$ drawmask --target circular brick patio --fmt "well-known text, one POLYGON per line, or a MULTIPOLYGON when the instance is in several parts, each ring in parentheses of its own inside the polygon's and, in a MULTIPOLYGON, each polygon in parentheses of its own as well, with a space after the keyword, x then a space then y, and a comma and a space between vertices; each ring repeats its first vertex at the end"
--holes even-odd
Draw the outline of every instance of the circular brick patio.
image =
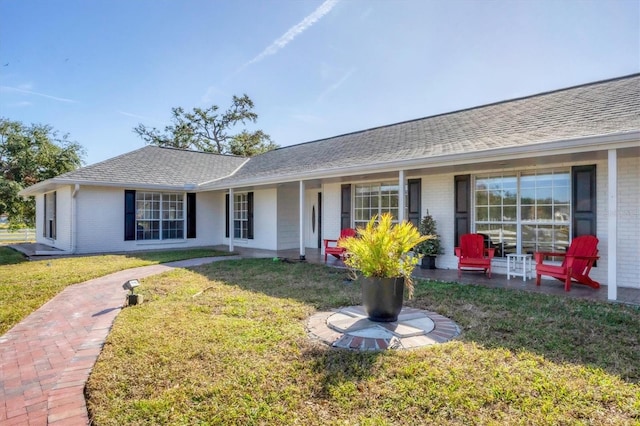
POLYGON ((403 308, 396 322, 383 323, 370 321, 367 317, 362 306, 351 306, 328 312, 319 312, 311 316, 307 323, 307 328, 310 335, 333 347, 346 349, 363 350, 409 349, 447 342, 460 334, 460 328, 452 320, 433 312, 411 308, 403 308))

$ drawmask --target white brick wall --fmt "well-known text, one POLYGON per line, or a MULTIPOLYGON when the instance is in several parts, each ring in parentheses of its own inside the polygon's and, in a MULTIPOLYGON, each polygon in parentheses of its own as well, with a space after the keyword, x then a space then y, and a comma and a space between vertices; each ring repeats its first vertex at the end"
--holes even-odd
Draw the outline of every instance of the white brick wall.
POLYGON ((640 288, 640 162, 640 158, 622 158, 618 157, 618 196, 617 251, 618 256, 616 265, 617 271, 618 286, 640 288))
POLYGON ((441 237, 442 247, 444 253, 436 258, 436 267, 443 269, 453 269, 457 268, 457 259, 454 252, 454 219, 453 212, 454 194, 453 190, 454 174, 441 174, 439 175, 430 175, 421 177, 422 196, 421 199, 422 204, 421 208, 422 216, 426 215, 427 209, 437 222, 437 232, 441 237))
POLYGON ((598 247, 600 259, 597 262, 596 267, 592 268, 590 275, 591 278, 603 284, 607 283, 608 275, 607 277, 608 270, 607 266, 608 258, 608 247, 609 243, 608 234, 608 210, 607 206, 608 190, 608 163, 606 159, 601 161, 585 163, 583 164, 596 164, 596 180, 597 226, 597 237, 599 240, 598 247))
POLYGON ((50 245, 51 241, 47 239, 43 236, 44 228, 44 194, 39 194, 35 197, 36 211, 35 223, 36 233, 36 243, 46 244, 50 245))
POLYGON ((124 241, 124 189, 101 187, 81 187, 76 197, 77 209, 78 236, 76 249, 76 253, 89 253, 146 250, 169 248, 183 248, 221 244, 224 236, 224 197, 217 193, 197 193, 196 198, 197 213, 196 220, 196 238, 192 239, 157 241, 124 241))
MULTIPOLYGON (((640 180, 640 159, 636 158, 618 159, 618 195, 619 207, 618 240, 618 286, 640 288, 640 263, 636 261, 640 256, 638 241, 640 241, 640 191, 638 187, 640 180)), ((437 257, 437 268, 454 269, 458 266, 454 251, 454 217, 453 213, 454 195, 454 174, 421 175, 422 182, 422 214, 429 210, 438 223, 438 232, 442 238, 444 254, 437 257)), ((608 244, 608 225, 607 192, 608 179, 607 160, 603 159, 596 162, 572 163, 547 163, 544 168, 568 168, 575 165, 588 164, 596 164, 597 218, 597 232, 599 240, 600 259, 597 267, 592 268, 591 277, 605 285, 607 280, 608 244)), ((340 184, 324 184, 323 189, 323 233, 328 239, 330 235, 338 235, 340 228, 340 184)), ((497 273, 506 273, 506 260, 498 259, 494 261, 493 270, 497 273)), ((469 171, 468 174, 475 175, 476 171, 469 171)))
MULTIPOLYGON (((81 187, 77 195, 78 228, 77 251, 81 253, 124 251, 159 248, 228 244, 224 231, 225 221, 224 192, 197 194, 197 239, 163 242, 146 242, 124 241, 124 190, 115 188, 81 187)), ((617 254, 618 286, 640 288, 640 249, 638 243, 640 239, 640 159, 636 156, 625 156, 621 150, 618 156, 618 207, 617 254)), ((254 191, 254 239, 243 243, 250 247, 275 250, 297 248, 299 243, 299 206, 297 185, 254 191)), ((444 173, 435 175, 422 175, 422 214, 429 210, 438 223, 438 232, 442 238, 444 254, 438 257, 437 264, 439 268, 456 268, 457 262, 454 253, 454 173, 444 173)), ((602 283, 607 282, 608 243, 608 215, 607 200, 608 180, 607 157, 597 160, 597 226, 601 259, 591 276, 602 283)), ((341 183, 323 183, 321 190, 323 198, 322 215, 322 238, 336 238, 340 231, 340 215, 341 183)), ((72 199, 73 186, 57 190, 57 238, 55 247, 65 250, 71 249, 72 199)), ((52 244, 42 237, 43 196, 39 194, 36 198, 37 210, 36 225, 38 242, 52 244)), ((506 273, 506 263, 501 259, 494 262, 494 272, 506 273)), ((570 167, 579 163, 547 163, 544 168, 570 167)), ((464 172, 474 175, 476 170, 464 172)), ((590 161, 579 164, 595 164, 590 161)))
MULTIPOLYGON (((43 236, 44 228, 44 195, 38 195, 36 198, 37 209, 36 220, 36 241, 65 251, 71 250, 72 239, 71 232, 71 186, 66 186, 56 190, 56 239, 52 240, 43 236)), ((48 193, 52 196, 53 192, 48 193)))

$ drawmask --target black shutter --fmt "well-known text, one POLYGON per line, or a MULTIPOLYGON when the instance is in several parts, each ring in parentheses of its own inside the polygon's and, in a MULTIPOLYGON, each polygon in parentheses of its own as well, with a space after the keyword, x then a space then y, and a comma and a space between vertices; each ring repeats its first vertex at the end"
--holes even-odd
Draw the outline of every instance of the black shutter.
POLYGON ((46 238, 47 236, 48 221, 47 220, 47 200, 48 194, 44 193, 44 204, 43 213, 44 211, 43 218, 43 227, 42 236, 46 238))
POLYGON ((318 237, 317 242, 317 248, 321 248, 322 246, 322 192, 318 192, 317 197, 318 210, 317 211, 317 227, 318 231, 317 233, 318 237))
POLYGON ((57 234, 56 236, 57 226, 57 193, 55 190, 53 193, 53 207, 52 218, 50 234, 50 238, 54 239, 55 241, 57 234))
POLYGON ((225 237, 229 239, 230 233, 230 224, 229 220, 230 206, 230 198, 229 193, 225 194, 225 237))
POLYGON ((135 208, 136 190, 125 190, 124 197, 124 237, 125 241, 130 240, 136 240, 136 228, 135 224, 136 220, 135 213, 135 208))
POLYGON ((460 236, 470 232, 471 214, 471 175, 458 175, 454 177, 455 206, 454 209, 454 217, 455 221, 454 228, 454 239, 455 246, 459 246, 460 242, 460 236))
POLYGON ((341 229, 351 228, 351 184, 343 184, 341 187, 341 229))
POLYGON ((408 179, 408 221, 417 227, 419 227, 420 222, 421 218, 421 179, 408 179))
POLYGON ((572 219, 573 237, 585 235, 597 235, 596 230, 596 165, 588 165, 586 166, 576 166, 572 167, 572 219))
POLYGON ((248 220, 247 227, 248 225, 247 236, 248 239, 254 239, 254 192, 247 192, 247 206, 248 220))
POLYGON ((187 230, 186 238, 196 238, 196 193, 187 193, 187 222, 186 226, 187 230))

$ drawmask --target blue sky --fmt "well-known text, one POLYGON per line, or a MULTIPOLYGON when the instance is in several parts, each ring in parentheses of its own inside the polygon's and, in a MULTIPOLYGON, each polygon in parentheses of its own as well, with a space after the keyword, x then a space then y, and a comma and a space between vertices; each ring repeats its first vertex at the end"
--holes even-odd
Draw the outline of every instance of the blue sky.
POLYGON ((85 147, 87 165, 142 147, 145 143, 131 131, 138 123, 161 128, 170 122, 171 107, 205 107, 215 104, 225 109, 234 95, 248 94, 254 100, 259 118, 255 127, 266 131, 278 145, 284 146, 595 81, 640 72, 640 0, 587 1, 355 0, 100 0, 60 1, 0 0, 0 116, 26 123, 48 123, 85 147))

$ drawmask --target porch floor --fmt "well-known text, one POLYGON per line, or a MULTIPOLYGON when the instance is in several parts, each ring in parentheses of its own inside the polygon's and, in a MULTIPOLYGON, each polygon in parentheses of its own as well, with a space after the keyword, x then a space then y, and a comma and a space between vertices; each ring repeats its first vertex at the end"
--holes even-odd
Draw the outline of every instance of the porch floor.
MULTIPOLYGON (((536 293, 547 294, 604 302, 608 301, 607 285, 603 285, 600 289, 595 289, 579 284, 572 285, 570 292, 564 291, 564 283, 554 279, 543 278, 540 287, 535 285, 535 278, 523 281, 522 277, 512 277, 507 280, 507 276, 493 271, 491 279, 487 278, 482 272, 467 271, 463 272, 461 278, 458 278, 456 269, 438 269, 432 270, 416 268, 414 272, 414 277, 446 282, 458 282, 462 284, 470 284, 481 285, 493 288, 501 288, 528 291, 536 293)), ((299 259, 299 253, 298 249, 276 251, 251 249, 235 246, 233 250, 243 257, 268 258, 277 257, 291 259, 299 259)), ((640 306, 640 289, 618 287, 616 302, 640 306)), ((305 251, 306 262, 324 264, 324 257, 319 249, 307 249, 305 251)), ((345 268, 343 262, 329 255, 326 265, 345 268)), ((219 250, 228 250, 228 246, 215 246, 219 250)))

